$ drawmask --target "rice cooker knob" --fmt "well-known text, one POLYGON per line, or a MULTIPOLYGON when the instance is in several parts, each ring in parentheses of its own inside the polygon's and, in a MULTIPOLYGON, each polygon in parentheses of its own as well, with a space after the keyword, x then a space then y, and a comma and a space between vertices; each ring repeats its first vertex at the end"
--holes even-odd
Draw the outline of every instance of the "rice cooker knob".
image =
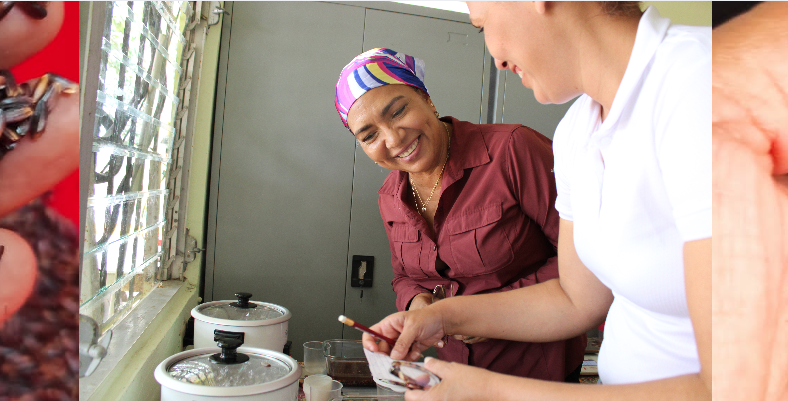
POLYGON ((238 302, 234 302, 230 304, 231 306, 244 309, 256 308, 257 304, 249 302, 250 298, 252 297, 252 293, 243 292, 239 292, 234 295, 238 298, 238 302))
POLYGON ((237 348, 243 344, 244 340, 244 332, 237 332, 223 331, 218 329, 214 331, 214 340, 221 349, 221 353, 211 355, 211 360, 221 364, 237 364, 245 362, 249 360, 249 356, 245 354, 237 352, 237 348))

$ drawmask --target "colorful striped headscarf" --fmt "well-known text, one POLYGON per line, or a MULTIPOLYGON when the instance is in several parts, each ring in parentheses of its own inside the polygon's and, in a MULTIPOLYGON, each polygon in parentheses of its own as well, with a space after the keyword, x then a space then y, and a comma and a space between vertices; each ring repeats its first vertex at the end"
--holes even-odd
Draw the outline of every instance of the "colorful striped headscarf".
POLYGON ((369 90, 388 84, 404 84, 418 88, 428 93, 427 89, 423 82, 424 76, 424 62, 417 58, 385 48, 374 48, 359 55, 343 68, 336 85, 335 106, 345 127, 349 129, 347 122, 347 114, 356 100, 369 90))

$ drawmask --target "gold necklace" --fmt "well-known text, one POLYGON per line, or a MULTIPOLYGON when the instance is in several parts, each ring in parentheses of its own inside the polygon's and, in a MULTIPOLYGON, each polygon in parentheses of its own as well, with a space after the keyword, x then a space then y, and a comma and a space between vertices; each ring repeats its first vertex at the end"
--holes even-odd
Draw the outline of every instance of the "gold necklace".
POLYGON ((443 125, 448 137, 449 142, 447 151, 447 155, 438 178, 435 183, 426 202, 422 201, 422 200, 411 177, 409 177, 412 189, 414 200, 416 207, 417 211, 421 214, 425 212, 428 204, 429 204, 440 181, 449 157, 451 142, 451 138, 447 126, 446 122, 441 122, 443 125), (420 203, 422 206, 418 207, 420 203))

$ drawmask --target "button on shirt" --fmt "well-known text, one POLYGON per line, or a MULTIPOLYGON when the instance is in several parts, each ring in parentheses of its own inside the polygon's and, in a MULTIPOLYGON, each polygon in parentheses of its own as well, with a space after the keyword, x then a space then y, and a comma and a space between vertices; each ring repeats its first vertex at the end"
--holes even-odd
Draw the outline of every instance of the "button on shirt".
POLYGON ((612 292, 615 297, 606 320, 605 335, 598 361, 600 378, 606 384, 634 383, 699 372, 700 367, 693 330, 687 307, 684 279, 683 246, 685 242, 711 237, 711 28, 672 25, 651 6, 641 18, 634 47, 625 73, 607 118, 600 122, 600 105, 585 94, 574 103, 558 127, 554 138, 555 170, 558 194, 556 207, 562 218, 573 221, 575 246, 580 259, 612 292))
MULTIPOLYGON (((444 172, 437 211, 434 217, 434 237, 430 236, 426 220, 417 213, 407 194, 410 190, 407 172, 391 171, 379 192, 379 207, 391 248, 391 259, 395 277, 392 283, 397 296, 397 309, 404 310, 415 295, 431 291, 439 284, 454 283, 455 296, 504 291, 534 284, 558 277, 556 250, 559 218, 554 206, 555 190, 551 141, 535 131, 520 125, 478 125, 452 119, 451 154, 444 172)), ((508 374, 560 381, 582 362, 586 339, 582 336, 570 340, 540 344, 496 340, 470 345, 451 339, 446 347, 438 352, 441 359, 465 363, 508 374)))

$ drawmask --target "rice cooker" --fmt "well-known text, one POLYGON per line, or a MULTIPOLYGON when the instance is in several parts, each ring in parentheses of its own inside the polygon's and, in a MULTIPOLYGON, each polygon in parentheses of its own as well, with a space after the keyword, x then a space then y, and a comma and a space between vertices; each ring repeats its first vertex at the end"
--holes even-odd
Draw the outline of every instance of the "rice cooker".
POLYGON ((194 330, 194 348, 214 347, 214 330, 241 332, 245 334, 245 347, 269 349, 278 352, 282 352, 287 341, 288 333, 288 323, 292 315, 288 309, 278 305, 250 300, 252 294, 243 292, 235 293, 238 301, 218 301, 201 304, 192 309, 191 314, 195 319, 194 330))
POLYGON ((219 347, 195 349, 176 354, 162 361, 155 370, 154 377, 161 386, 161 401, 216 401, 221 400, 244 401, 293 401, 297 399, 301 367, 293 358, 280 352, 260 348, 242 347, 245 334, 216 330, 215 337, 219 347))

